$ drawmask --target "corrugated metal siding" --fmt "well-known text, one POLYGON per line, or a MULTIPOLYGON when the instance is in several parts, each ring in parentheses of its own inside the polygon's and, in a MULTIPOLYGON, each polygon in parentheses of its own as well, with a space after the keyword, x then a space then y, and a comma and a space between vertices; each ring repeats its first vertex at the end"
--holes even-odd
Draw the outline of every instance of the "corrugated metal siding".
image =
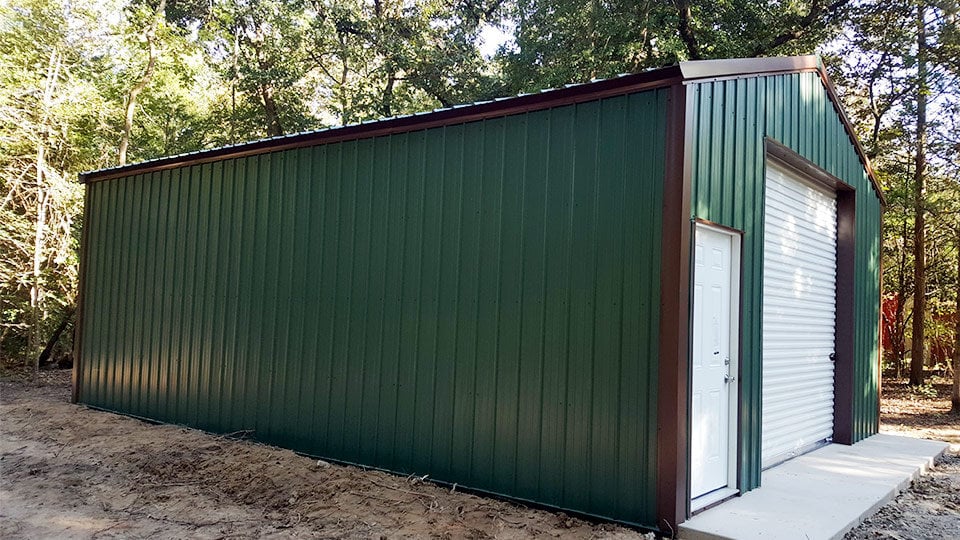
POLYGON ((479 122, 241 158, 90 184, 89 262, 86 271, 80 400, 95 406, 219 432, 253 429, 257 439, 310 453, 439 479, 570 509, 653 525, 656 472, 656 383, 665 91, 653 91, 479 122))
POLYGON ((745 231, 743 241, 742 333, 741 482, 745 490, 758 486, 760 478, 761 313, 763 234, 764 136, 770 136, 856 188, 856 248, 855 275, 856 343, 854 407, 854 438, 859 440, 875 433, 878 427, 877 406, 878 356, 880 203, 816 72, 709 82, 689 85, 688 94, 692 102, 693 142, 692 215, 745 231))

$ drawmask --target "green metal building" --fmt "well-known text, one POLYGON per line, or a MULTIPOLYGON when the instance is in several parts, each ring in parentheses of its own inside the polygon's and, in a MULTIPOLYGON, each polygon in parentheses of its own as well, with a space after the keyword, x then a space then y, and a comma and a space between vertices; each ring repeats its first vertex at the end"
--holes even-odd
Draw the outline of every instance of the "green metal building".
POLYGON ((252 430, 256 439, 326 458, 419 475, 513 498, 666 531, 698 508, 759 486, 762 469, 826 443, 852 444, 878 429, 879 256, 882 194, 818 57, 685 62, 677 66, 530 95, 284 137, 87 173, 74 399, 97 408, 218 432, 252 430))

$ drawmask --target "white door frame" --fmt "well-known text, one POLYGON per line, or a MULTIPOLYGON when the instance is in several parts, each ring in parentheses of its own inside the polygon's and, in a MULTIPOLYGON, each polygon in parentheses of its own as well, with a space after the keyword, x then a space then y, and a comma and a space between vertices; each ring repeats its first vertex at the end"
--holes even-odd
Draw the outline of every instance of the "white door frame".
MULTIPOLYGON (((742 231, 722 226, 703 220, 696 220, 691 240, 695 247, 697 229, 703 229, 725 235, 731 238, 730 287, 729 342, 730 364, 729 371, 733 377, 729 387, 728 420, 727 483, 726 487, 690 499, 690 512, 696 512, 739 493, 737 482, 739 458, 739 445, 740 355, 740 292, 742 276, 741 264, 742 254, 742 231)), ((691 293, 690 325, 692 341, 696 305, 693 305, 693 294, 691 293)), ((696 257, 694 248, 691 269, 691 288, 695 282, 696 257)), ((688 437, 688 463, 690 463, 692 437, 688 437)), ((692 387, 693 370, 690 369, 690 383, 692 387)), ((692 402, 688 401, 688 411, 692 410, 692 402)), ((693 346, 688 348, 692 356, 693 346)), ((692 419, 692 411, 687 415, 692 419)))

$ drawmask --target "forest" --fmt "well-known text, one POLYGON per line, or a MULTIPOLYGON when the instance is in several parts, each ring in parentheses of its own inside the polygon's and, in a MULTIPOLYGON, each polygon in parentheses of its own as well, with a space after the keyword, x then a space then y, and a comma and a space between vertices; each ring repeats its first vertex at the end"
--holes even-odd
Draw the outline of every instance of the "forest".
MULTIPOLYGON (((77 285, 83 190, 77 179, 80 172, 221 146, 524 93, 698 59, 821 54, 884 189, 888 204, 884 212, 882 336, 885 375, 909 378, 909 385, 922 389, 931 374, 953 376, 960 366, 960 33, 958 0, 709 0, 0 0, 0 358, 5 365, 69 364, 77 285)), ((953 409, 960 414, 959 376, 955 376, 953 409)))

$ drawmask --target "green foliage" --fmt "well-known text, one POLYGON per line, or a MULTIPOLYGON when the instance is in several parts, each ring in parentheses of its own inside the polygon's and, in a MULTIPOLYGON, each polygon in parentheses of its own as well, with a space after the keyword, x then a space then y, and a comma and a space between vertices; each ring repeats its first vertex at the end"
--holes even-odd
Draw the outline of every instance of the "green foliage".
POLYGON ((909 320, 916 316, 924 317, 928 361, 940 360, 952 350, 955 328, 944 321, 957 310, 956 297, 959 290, 957 261, 960 251, 960 112, 960 70, 957 61, 956 1, 929 2, 914 0, 893 0, 886 2, 858 2, 853 5, 843 40, 836 45, 833 64, 835 79, 884 188, 888 204, 884 214, 883 287, 889 298, 899 298, 903 304, 899 319, 889 329, 894 350, 886 351, 895 365, 903 363, 906 351, 903 343, 913 338, 909 320), (921 204, 926 221, 924 241, 927 309, 921 314, 912 313, 916 289, 914 281, 914 225, 917 220, 916 202, 917 100, 922 92, 928 99, 928 123, 924 133, 926 141, 926 165, 921 204), (922 8, 926 16, 923 24, 929 49, 925 72, 918 70, 918 12, 922 8))
POLYGON ((838 33, 847 14, 846 2, 837 2, 827 6, 817 1, 762 2, 716 1, 591 0, 587 1, 555 0, 515 0, 509 4, 509 14, 517 24, 515 44, 502 50, 499 57, 508 87, 513 91, 529 91, 671 64, 681 60, 764 56, 809 53, 826 40, 838 33))
MULTIPOLYGON (((0 318, 0 349, 5 358, 28 356, 75 300, 82 189, 75 183, 77 172, 116 165, 130 90, 146 79, 135 105, 128 154, 131 162, 323 127, 410 113, 647 69, 689 59, 823 52, 889 198, 883 247, 885 290, 912 295, 911 254, 912 150, 915 146, 916 32, 914 17, 918 0, 862 0, 765 2, 681 0, 454 0, 0 0, 0 318), (481 30, 489 25, 516 30, 491 60, 479 51, 481 30), (145 31, 154 23, 156 62, 150 77, 145 79, 150 57, 145 31), (30 289, 39 287, 40 295, 32 302, 30 289)), ((932 77, 929 92, 936 111, 930 129, 929 212, 931 317, 947 314, 958 286, 955 261, 960 251, 960 188, 960 101, 957 97, 960 50, 956 0, 941 0, 929 5, 932 77)))
MULTIPOLYGON (((43 332, 59 322, 59 316, 70 308, 76 293, 78 228, 77 221, 82 206, 81 191, 72 172, 78 169, 97 165, 97 137, 78 131, 77 127, 97 124, 96 106, 103 101, 86 78, 91 66, 85 61, 90 50, 73 43, 76 30, 71 27, 63 6, 40 1, 28 1, 10 5, 0 5, 0 101, 0 258, 0 312, 0 357, 19 359, 25 356, 43 332), (30 330, 34 330, 35 339, 31 343, 30 330)), ((91 21, 93 14, 77 10, 72 20, 91 21)))

